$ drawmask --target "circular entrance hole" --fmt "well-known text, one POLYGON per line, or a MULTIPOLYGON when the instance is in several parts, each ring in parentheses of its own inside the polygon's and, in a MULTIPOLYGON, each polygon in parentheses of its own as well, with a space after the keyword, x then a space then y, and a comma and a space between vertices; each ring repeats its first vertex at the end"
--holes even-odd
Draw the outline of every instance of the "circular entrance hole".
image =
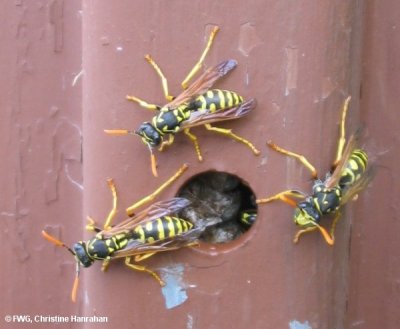
POLYGON ((182 186, 178 192, 178 197, 183 197, 190 200, 191 204, 182 211, 181 215, 189 220, 197 226, 207 226, 200 238, 200 240, 208 243, 219 244, 226 243, 236 239, 252 227, 257 217, 257 211, 256 198, 254 193, 247 183, 237 176, 225 172, 211 171, 207 171, 191 178, 182 186))

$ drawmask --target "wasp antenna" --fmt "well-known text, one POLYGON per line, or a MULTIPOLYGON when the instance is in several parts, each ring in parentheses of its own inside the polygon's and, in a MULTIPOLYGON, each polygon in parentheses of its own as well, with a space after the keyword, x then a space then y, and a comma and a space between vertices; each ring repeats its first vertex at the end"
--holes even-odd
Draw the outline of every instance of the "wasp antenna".
POLYGON ((47 231, 42 230, 42 236, 47 240, 57 246, 63 247, 67 249, 69 252, 75 256, 75 252, 69 247, 66 244, 52 236, 46 232, 47 231))
POLYGON ((154 176, 154 177, 158 177, 157 166, 156 158, 151 148, 149 146, 150 151, 151 165, 151 169, 154 176))
POLYGON ((71 298, 72 302, 76 302, 77 292, 79 284, 79 280, 80 266, 78 261, 76 264, 76 273, 74 281, 73 286, 71 293, 71 298))
POLYGON ((120 129, 108 130, 107 129, 103 131, 106 133, 112 135, 125 135, 133 133, 129 130, 120 129))

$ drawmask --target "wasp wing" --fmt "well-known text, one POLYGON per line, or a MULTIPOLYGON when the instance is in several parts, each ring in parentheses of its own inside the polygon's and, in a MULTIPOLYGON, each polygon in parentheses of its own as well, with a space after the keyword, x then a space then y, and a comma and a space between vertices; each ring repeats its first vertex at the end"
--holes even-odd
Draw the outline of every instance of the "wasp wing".
POLYGON ((186 231, 179 234, 175 234, 174 236, 166 238, 162 240, 157 240, 151 243, 148 242, 144 243, 138 240, 131 239, 125 248, 117 251, 113 253, 113 258, 118 258, 130 256, 139 255, 147 253, 156 253, 173 250, 179 249, 185 247, 196 245, 201 234, 210 226, 216 225, 222 221, 220 218, 205 221, 201 221, 201 223, 196 225, 192 228, 186 231))
POLYGON ((207 70, 197 79, 185 90, 172 101, 164 106, 170 109, 173 109, 182 104, 189 101, 193 98, 203 94, 213 86, 216 81, 224 76, 237 66, 237 61, 230 59, 225 61, 207 70))
POLYGON ((193 127, 211 123, 237 119, 247 115, 250 111, 254 109, 257 103, 255 99, 251 99, 244 102, 239 105, 239 106, 221 110, 215 112, 205 111, 196 111, 192 112, 190 117, 181 124, 180 130, 193 127))
POLYGON ((148 253, 156 253, 178 249, 189 246, 194 246, 197 242, 199 237, 204 230, 204 228, 196 227, 185 232, 170 238, 165 239, 156 241, 152 243, 144 243, 140 241, 136 240, 130 240, 125 248, 121 250, 114 252, 112 258, 118 258, 137 255, 148 253))
POLYGON ((132 230, 140 224, 141 225, 145 223, 160 217, 175 213, 188 206, 191 202, 188 199, 176 197, 168 200, 162 201, 152 204, 152 205, 131 218, 125 220, 108 230, 104 230, 99 233, 103 238, 107 238, 120 233, 132 230))
POLYGON ((341 199, 341 205, 343 205, 352 200, 356 197, 358 193, 367 187, 375 175, 376 171, 376 167, 371 165, 370 165, 359 179, 346 190, 344 192, 341 199))
POLYGON ((336 166, 332 174, 325 182, 326 187, 328 188, 332 188, 337 185, 341 177, 342 172, 347 164, 350 157, 352 153, 355 149, 357 144, 358 136, 358 134, 355 134, 350 137, 348 142, 344 150, 341 158, 339 162, 336 166))

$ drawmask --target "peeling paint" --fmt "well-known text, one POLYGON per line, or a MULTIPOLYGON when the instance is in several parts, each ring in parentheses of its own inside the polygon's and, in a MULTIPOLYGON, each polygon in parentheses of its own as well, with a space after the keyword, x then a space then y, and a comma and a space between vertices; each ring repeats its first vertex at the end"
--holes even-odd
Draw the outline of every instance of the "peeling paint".
POLYGON ((306 321, 303 323, 300 322, 296 320, 292 320, 294 321, 289 322, 289 329, 312 329, 312 328, 308 321, 306 321))
POLYGON ((257 34, 256 29, 254 25, 250 23, 246 23, 242 25, 241 24, 239 35, 239 42, 238 49, 243 55, 247 57, 249 56, 251 51, 255 48, 263 43, 261 39, 257 34))
POLYGON ((181 264, 176 264, 171 266, 165 267, 161 270, 161 276, 163 280, 166 284, 162 289, 162 293, 165 299, 165 303, 167 310, 178 306, 182 304, 186 301, 188 297, 185 288, 187 287, 183 283, 182 279, 184 270, 184 266, 181 264))

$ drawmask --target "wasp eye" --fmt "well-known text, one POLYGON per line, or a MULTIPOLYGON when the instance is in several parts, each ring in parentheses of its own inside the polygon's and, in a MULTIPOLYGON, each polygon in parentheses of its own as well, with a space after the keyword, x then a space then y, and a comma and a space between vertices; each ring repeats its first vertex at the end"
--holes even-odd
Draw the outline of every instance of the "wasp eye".
POLYGON ((298 204, 294 214, 294 220, 296 224, 302 227, 308 227, 315 226, 316 223, 319 223, 321 215, 320 215, 318 211, 312 203, 305 201, 298 204))
POLYGON ((145 144, 149 144, 151 146, 157 146, 161 144, 162 139, 160 135, 157 131, 150 123, 146 122, 142 124, 141 124, 139 128, 135 133, 140 136, 142 137, 142 140, 145 144))
POLYGON ((74 251, 75 251, 76 257, 79 261, 84 267, 88 267, 92 265, 93 261, 89 256, 86 251, 85 244, 84 242, 78 242, 80 243, 76 243, 73 247, 74 251))

